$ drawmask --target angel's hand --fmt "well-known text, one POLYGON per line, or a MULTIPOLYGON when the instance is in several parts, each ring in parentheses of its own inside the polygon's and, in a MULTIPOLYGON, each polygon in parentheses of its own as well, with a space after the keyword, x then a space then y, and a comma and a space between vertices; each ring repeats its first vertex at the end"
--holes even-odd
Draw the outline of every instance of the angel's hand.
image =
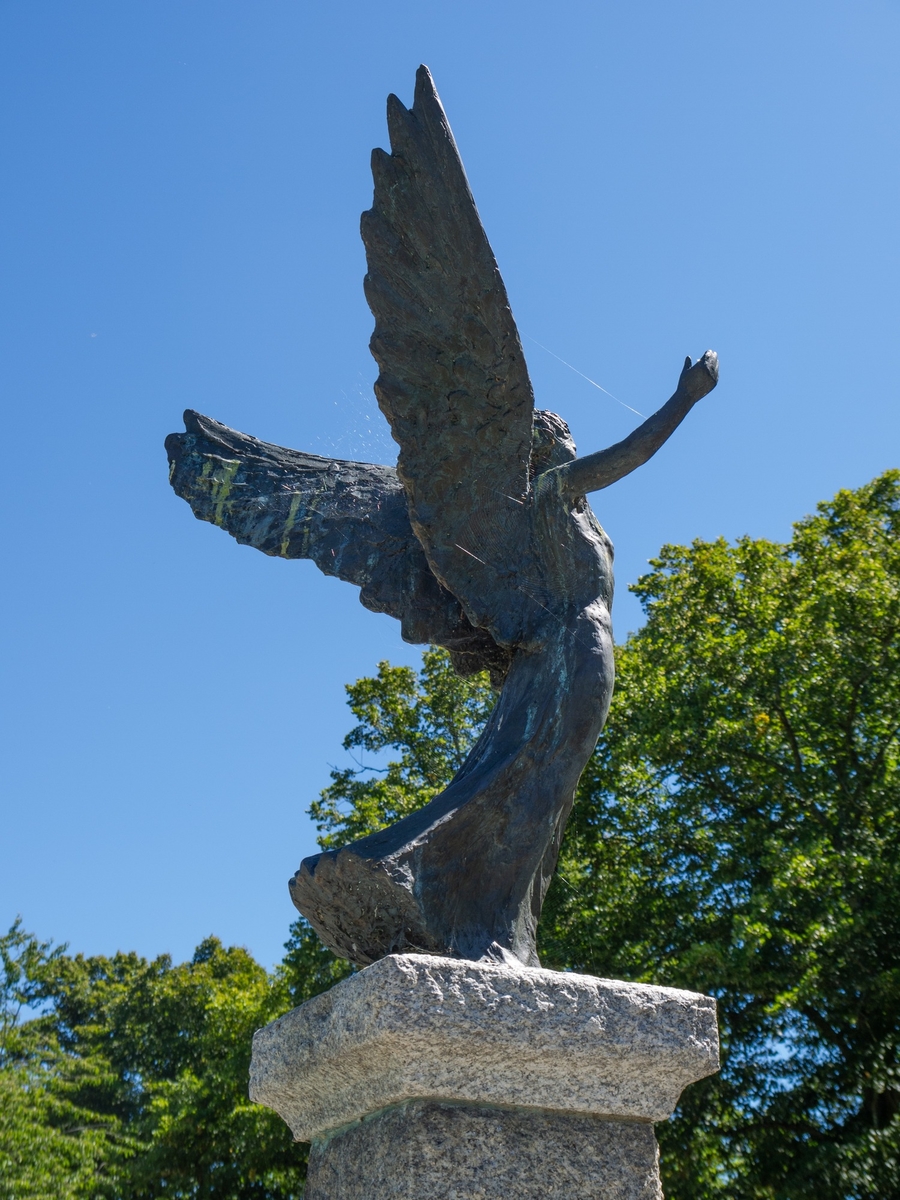
POLYGON ((719 370, 718 357, 714 351, 708 350, 693 366, 690 356, 687 357, 679 379, 677 393, 681 393, 694 404, 714 389, 718 381, 719 370))

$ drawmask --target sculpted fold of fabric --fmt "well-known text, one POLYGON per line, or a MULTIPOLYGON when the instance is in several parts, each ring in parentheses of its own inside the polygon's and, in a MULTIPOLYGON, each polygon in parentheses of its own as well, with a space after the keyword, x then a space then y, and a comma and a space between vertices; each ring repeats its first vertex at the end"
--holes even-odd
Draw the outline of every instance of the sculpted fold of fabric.
POLYGON ((379 367, 375 393, 400 450, 396 468, 322 458, 257 441, 192 411, 185 414, 186 432, 167 438, 171 484, 199 516, 270 555, 312 559, 321 570, 359 586, 362 604, 400 619, 404 640, 444 646, 460 675, 487 669, 500 695, 487 725, 458 774, 439 796, 399 822, 352 844, 305 859, 289 885, 294 903, 333 951, 362 965, 403 950, 537 965, 536 928, 576 786, 606 719, 614 681, 612 633, 612 546, 585 499, 647 461, 718 378, 715 354, 685 363, 672 398, 621 443, 579 459, 565 422, 552 412, 536 409, 518 331, 444 111, 426 67, 421 67, 411 110, 393 96, 387 101, 391 152, 373 151, 374 202, 361 220, 368 265, 364 290, 376 321, 370 347, 379 367))

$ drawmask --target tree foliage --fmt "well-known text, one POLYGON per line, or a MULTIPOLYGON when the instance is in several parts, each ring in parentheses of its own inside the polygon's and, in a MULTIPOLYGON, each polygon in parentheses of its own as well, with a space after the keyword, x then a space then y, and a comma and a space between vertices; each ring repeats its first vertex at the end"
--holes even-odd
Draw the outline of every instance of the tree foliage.
POLYGON ((216 1200, 293 1200, 302 1194, 306 1149, 294 1146, 288 1129, 274 1113, 249 1102, 247 1084, 252 1033, 289 1007, 332 985, 347 969, 320 946, 303 921, 294 926, 283 966, 269 975, 243 948, 224 948, 215 937, 202 942, 190 962, 174 966, 166 955, 149 962, 133 954, 98 957, 69 956, 23 932, 18 922, 0 942, 6 982, 0 1065, 0 1199, 5 1200, 155 1199, 162 1196, 216 1200))
MULTIPOLYGON (((712 992, 719 1000, 724 1066, 719 1076, 688 1089, 676 1118, 661 1130, 666 1193, 673 1199, 880 1200, 900 1196, 900 862, 898 739, 900 719, 900 473, 890 472, 857 491, 844 491, 796 526, 789 544, 750 539, 665 547, 635 588, 647 612, 646 626, 618 650, 617 688, 605 733, 582 781, 541 926, 542 959, 550 966, 712 992)), ((331 845, 370 831, 428 798, 451 777, 457 758, 435 755, 425 776, 417 757, 429 695, 451 668, 440 652, 432 651, 417 691, 411 673, 381 664, 378 677, 349 689, 358 725, 347 744, 402 751, 388 770, 390 802, 382 779, 337 772, 318 814, 331 845)), ((490 706, 487 680, 452 681, 456 695, 467 696, 464 750, 490 706)))
POLYGON ((60 967, 64 951, 25 932, 18 919, 6 935, 0 937, 0 1158, 0 1200, 41 1200, 45 1197, 72 1198, 93 1195, 96 1177, 110 1177, 116 1158, 116 1122, 104 1115, 81 1111, 73 1093, 96 1081, 96 1065, 67 1057, 47 1020, 36 1016, 46 997, 46 978, 60 967))
MULTIPOLYGON (((659 1128, 665 1194, 672 1200, 888 1200, 900 1197, 900 554, 900 472, 888 472, 862 489, 841 492, 796 526, 789 544, 747 539, 665 547, 635 588, 647 611, 646 625, 617 650, 618 682, 606 730, 581 782, 542 922, 541 953, 546 966, 709 991, 718 998, 724 1069, 687 1090, 674 1120, 659 1128)), ((18 923, 0 943, 0 1200, 179 1197, 290 1200, 302 1192, 304 1156, 278 1118, 246 1100, 251 1032, 280 1012, 329 987, 351 969, 328 953, 302 919, 294 924, 281 967, 268 974, 244 951, 204 941, 190 963, 70 956, 25 934, 18 923)), ((376 756, 375 766, 333 771, 331 784, 312 807, 325 846, 336 846, 382 827, 431 798, 453 777, 494 703, 486 676, 457 679, 443 650, 429 650, 420 673, 382 662, 376 675, 347 687, 356 724, 344 742, 348 750, 376 756)))
POLYGON ((796 527, 788 545, 748 539, 665 548, 636 588, 647 611, 647 624, 620 649, 618 684, 607 731, 584 778, 552 901, 544 947, 551 962, 593 972, 658 981, 710 992, 718 998, 726 1064, 719 1076, 688 1091, 678 1120, 662 1131, 669 1196, 876 1199, 900 1196, 900 775, 897 768, 900 710, 900 472, 890 472, 855 492, 843 491, 796 527))

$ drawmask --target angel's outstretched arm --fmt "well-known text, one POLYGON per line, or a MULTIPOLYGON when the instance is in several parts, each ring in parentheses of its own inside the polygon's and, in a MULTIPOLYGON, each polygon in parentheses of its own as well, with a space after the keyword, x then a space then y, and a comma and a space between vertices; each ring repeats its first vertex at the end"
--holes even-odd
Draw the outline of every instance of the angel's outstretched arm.
POLYGON ((708 351, 692 366, 690 356, 686 360, 675 393, 660 409, 622 441, 604 450, 575 460, 556 469, 560 476, 563 490, 571 496, 581 495, 607 487, 645 463, 668 439, 696 402, 711 391, 718 381, 718 359, 715 352, 708 351))

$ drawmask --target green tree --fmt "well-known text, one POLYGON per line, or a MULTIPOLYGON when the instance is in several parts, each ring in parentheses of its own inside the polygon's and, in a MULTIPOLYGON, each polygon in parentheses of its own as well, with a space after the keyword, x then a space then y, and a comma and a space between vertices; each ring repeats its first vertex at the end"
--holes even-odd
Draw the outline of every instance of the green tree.
POLYGON ((47 997, 46 978, 58 969, 65 950, 26 933, 18 920, 0 940, 0 1188, 0 1200, 74 1200, 96 1194, 96 1179, 110 1180, 116 1169, 118 1127, 110 1116, 88 1115, 72 1099, 71 1090, 93 1074, 92 1065, 70 1060, 62 1050, 51 1023, 36 1016, 47 997))
POLYGON ((682 1118, 662 1132, 670 1195, 881 1200, 900 1195, 900 775, 897 770, 900 710, 900 473, 892 470, 858 491, 843 491, 798 525, 788 545, 748 539, 665 548, 636 588, 649 619, 619 654, 619 682, 608 729, 584 779, 550 916, 547 953, 557 963, 706 990, 718 996, 726 1058, 722 1075, 687 1092, 682 1118))
MULTIPOLYGON (((581 783, 542 923, 541 953, 547 966, 706 990, 719 999, 723 1050, 722 1073, 689 1089, 674 1119, 660 1129, 666 1194, 673 1200, 894 1200, 900 1196, 900 635, 900 472, 889 472, 866 487, 839 495, 797 526, 788 545, 748 539, 666 547, 637 587, 647 624, 618 649, 618 682, 608 725, 581 783)), ((185 965, 122 954, 109 958, 72 957, 14 926, 0 942, 0 1200, 149 1200, 164 1196, 218 1200, 292 1200, 302 1193, 305 1156, 278 1117, 246 1099, 251 1033, 277 1014, 327 988, 351 970, 323 948, 302 918, 293 925, 282 965, 268 974, 245 952, 208 939, 185 965)), ((385 766, 338 771, 312 811, 327 847, 361 836, 431 799, 459 767, 494 702, 486 676, 457 680, 443 651, 430 650, 419 673, 381 663, 377 675, 347 688, 356 722, 344 746, 370 754, 400 753, 385 766)))
POLYGON ((201 943, 190 962, 174 966, 167 955, 149 962, 133 954, 98 957, 71 956, 40 943, 15 926, 3 943, 11 948, 4 961, 8 983, 4 1025, 5 1049, 0 1071, 0 1196, 7 1200, 43 1200, 47 1197, 153 1200, 161 1196, 223 1200, 293 1200, 302 1194, 306 1149, 294 1146, 288 1129, 274 1113, 248 1101, 247 1084, 252 1032, 291 1006, 293 994, 302 999, 330 983, 344 968, 321 963, 315 974, 315 947, 302 952, 309 931, 297 930, 292 940, 301 958, 269 975, 244 949, 223 947, 214 937, 201 943))
MULTIPOLYGON (((900 1196, 900 869, 898 734, 900 727, 900 472, 889 472, 857 491, 844 491, 796 526, 790 544, 747 539, 666 547, 637 587, 648 621, 618 652, 618 684, 606 731, 582 781, 542 924, 542 954, 547 965, 707 991, 719 998, 723 1051, 723 1072, 689 1089, 675 1119, 661 1130, 665 1190, 672 1199, 885 1200, 900 1196)), ((349 691, 358 724, 347 745, 402 751, 380 779, 338 772, 316 811, 330 846, 364 834, 431 797, 451 776, 458 758, 446 753, 420 763, 429 693, 441 677, 465 699, 459 754, 476 734, 491 701, 485 678, 451 682, 447 658, 431 650, 427 680, 381 664, 377 680, 362 680, 349 691)))

